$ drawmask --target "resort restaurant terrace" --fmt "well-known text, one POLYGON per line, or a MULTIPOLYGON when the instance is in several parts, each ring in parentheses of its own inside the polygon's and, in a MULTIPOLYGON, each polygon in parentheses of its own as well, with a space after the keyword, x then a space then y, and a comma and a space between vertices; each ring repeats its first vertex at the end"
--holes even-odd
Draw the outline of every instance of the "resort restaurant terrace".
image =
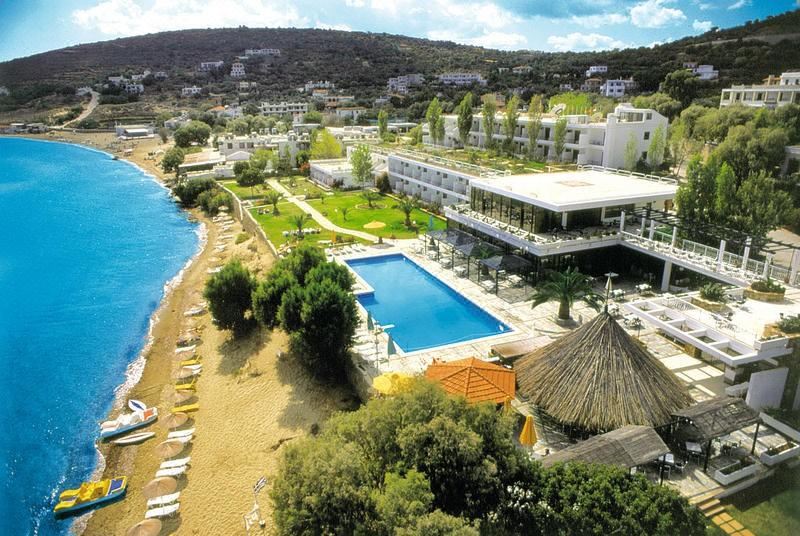
MULTIPOLYGON (((469 204, 445 207, 447 218, 466 228, 470 228, 507 243, 513 248, 538 256, 563 254, 616 245, 622 245, 664 261, 665 267, 661 288, 668 290, 672 264, 674 264, 732 285, 745 286, 759 279, 771 278, 800 288, 800 250, 794 249, 790 268, 772 264, 772 255, 768 253, 764 262, 751 258, 752 241, 741 233, 717 226, 706 226, 705 235, 719 237, 719 248, 679 237, 679 231, 696 230, 696 223, 682 220, 666 210, 677 189, 676 183, 650 176, 628 174, 591 167, 579 167, 578 171, 553 174, 525 175, 472 181, 469 204), (728 239, 740 254, 729 250, 728 239)), ((767 252, 770 247, 792 247, 773 241, 757 245, 767 252)))

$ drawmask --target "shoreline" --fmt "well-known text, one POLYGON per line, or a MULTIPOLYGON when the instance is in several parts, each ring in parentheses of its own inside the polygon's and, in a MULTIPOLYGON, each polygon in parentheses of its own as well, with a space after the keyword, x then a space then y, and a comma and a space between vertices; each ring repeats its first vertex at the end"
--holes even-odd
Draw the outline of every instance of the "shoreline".
MULTIPOLYGON (((162 416, 169 414, 175 400, 172 376, 178 361, 175 350, 179 336, 191 328, 200 338, 195 355, 202 359, 203 370, 197 382, 197 396, 187 402, 200 404, 185 427, 196 427, 193 439, 179 456, 191 456, 191 465, 186 475, 179 478, 180 510, 176 516, 165 519, 161 534, 241 534, 243 527, 242 516, 253 507, 252 485, 264 475, 268 479, 267 487, 258 498, 262 518, 268 521, 266 529, 254 531, 258 535, 271 534, 272 504, 267 495, 286 444, 310 434, 335 411, 351 409, 357 398, 348 386, 322 384, 313 379, 297 361, 281 357, 288 352, 288 336, 279 330, 255 329, 251 334, 235 339, 212 323, 209 313, 186 318, 182 313, 203 300, 202 293, 210 269, 237 258, 259 279, 276 260, 266 243, 243 230, 240 220, 228 225, 215 223, 196 209, 187 211, 205 225, 206 241, 175 287, 163 300, 152 317, 151 345, 142 351, 144 362, 140 378, 119 402, 133 397, 157 408, 162 416)), ((145 517, 146 503, 141 488, 153 478, 162 460, 155 455, 155 446, 166 438, 167 431, 157 423, 141 430, 155 432, 157 436, 138 445, 121 447, 105 443, 97 446, 105 461, 102 477, 129 476, 127 497, 75 519, 70 530, 87 536, 121 534, 145 517)), ((157 138, 116 145, 117 151, 107 150, 122 160, 122 148, 133 147, 135 151, 124 160, 135 165, 163 184, 166 178, 147 153, 164 147, 157 138)), ((64 133, 53 140, 79 144, 103 151, 115 140, 113 133, 91 134, 64 133)), ((48 139, 48 136, 25 136, 32 139, 48 139)))

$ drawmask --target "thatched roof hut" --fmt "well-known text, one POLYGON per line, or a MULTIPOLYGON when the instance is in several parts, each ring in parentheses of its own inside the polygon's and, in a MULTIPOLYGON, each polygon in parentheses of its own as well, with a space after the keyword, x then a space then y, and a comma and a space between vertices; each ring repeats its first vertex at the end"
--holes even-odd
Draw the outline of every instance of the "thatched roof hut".
POLYGON ((642 425, 656 428, 670 423, 674 412, 693 403, 686 387, 662 364, 620 326, 607 312, 603 312, 590 322, 548 345, 520 358, 514 367, 517 372, 518 392, 550 416, 563 424, 591 432, 610 431, 626 425, 642 425))

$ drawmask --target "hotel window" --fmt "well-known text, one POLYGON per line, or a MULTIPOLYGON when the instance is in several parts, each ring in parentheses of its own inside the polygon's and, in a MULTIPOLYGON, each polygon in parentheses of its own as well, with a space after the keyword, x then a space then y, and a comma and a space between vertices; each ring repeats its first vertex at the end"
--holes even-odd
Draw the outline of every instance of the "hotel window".
POLYGON ((645 140, 649 140, 650 136, 650 132, 649 131, 645 131, 647 132, 644 132, 643 139, 645 140))
POLYGON ((646 119, 649 120, 653 119, 652 118, 652 113, 647 113, 646 115, 646 119))

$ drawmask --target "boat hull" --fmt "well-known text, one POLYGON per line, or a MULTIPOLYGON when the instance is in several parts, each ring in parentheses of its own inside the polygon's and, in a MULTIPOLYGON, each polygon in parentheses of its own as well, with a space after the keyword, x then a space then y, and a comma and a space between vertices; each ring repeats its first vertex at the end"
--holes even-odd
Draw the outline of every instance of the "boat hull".
MULTIPOLYGON (((84 511, 88 509, 114 501, 125 496, 127 489, 127 477, 120 477, 111 480, 109 490, 104 496, 88 501, 62 506, 64 499, 69 497, 68 492, 61 493, 61 501, 54 508, 54 516, 61 517, 84 511)), ((78 490, 69 490, 73 492, 78 490)))

